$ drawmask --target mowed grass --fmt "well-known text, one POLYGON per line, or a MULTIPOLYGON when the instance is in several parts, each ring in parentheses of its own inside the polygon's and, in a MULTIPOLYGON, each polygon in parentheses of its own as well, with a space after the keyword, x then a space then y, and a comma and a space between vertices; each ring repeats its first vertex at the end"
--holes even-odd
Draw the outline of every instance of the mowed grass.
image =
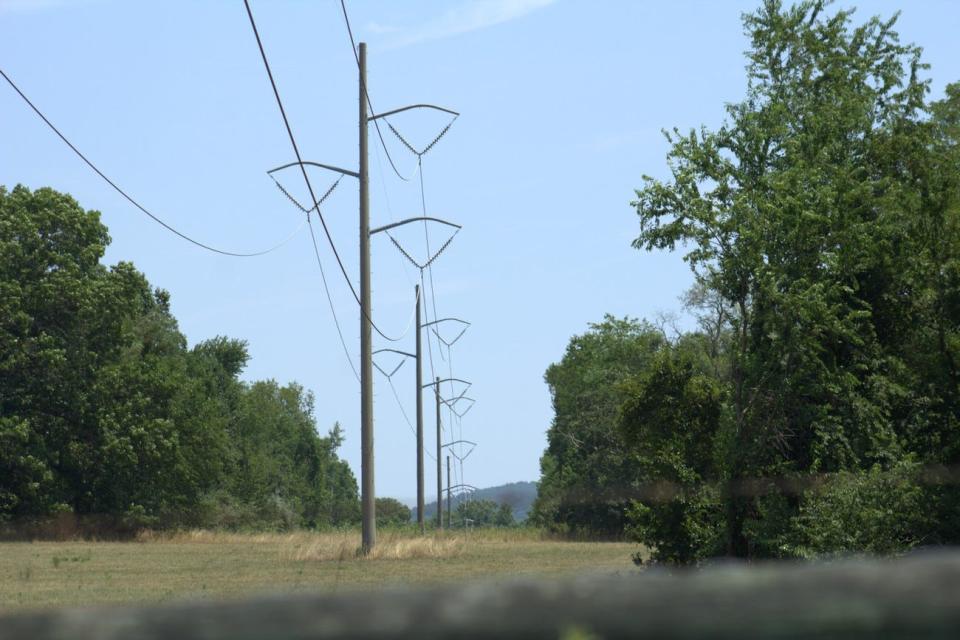
POLYGON ((236 534, 201 532, 143 536, 135 542, 26 542, 0 543, 0 610, 114 603, 159 602, 179 599, 228 598, 258 593, 324 592, 458 581, 513 579, 522 576, 552 576, 633 571, 630 555, 640 548, 635 544, 610 542, 571 542, 546 539, 533 530, 477 531, 421 537, 411 533, 381 532, 375 551, 369 558, 356 556, 360 532, 268 534, 236 534))

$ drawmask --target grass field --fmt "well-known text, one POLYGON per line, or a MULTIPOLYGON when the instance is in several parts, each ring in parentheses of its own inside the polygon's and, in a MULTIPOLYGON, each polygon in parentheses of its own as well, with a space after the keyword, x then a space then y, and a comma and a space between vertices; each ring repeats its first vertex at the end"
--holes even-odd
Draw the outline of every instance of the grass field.
POLYGON ((520 576, 552 576, 596 572, 624 572, 634 570, 629 556, 639 548, 630 543, 569 542, 544 539, 536 531, 476 531, 421 538, 408 533, 381 533, 374 555, 363 559, 355 555, 360 533, 230 534, 192 531, 173 535, 147 535, 134 542, 28 542, 0 543, 0 610, 108 603, 154 602, 188 598, 223 598, 255 593, 310 591, 315 592, 451 581, 511 579, 520 576))

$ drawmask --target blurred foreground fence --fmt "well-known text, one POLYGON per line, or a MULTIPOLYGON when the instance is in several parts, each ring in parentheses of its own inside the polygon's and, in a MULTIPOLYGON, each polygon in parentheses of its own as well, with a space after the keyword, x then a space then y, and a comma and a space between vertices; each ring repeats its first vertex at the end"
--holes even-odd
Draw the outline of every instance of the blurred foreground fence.
POLYGON ((829 564, 776 564, 716 566, 699 571, 675 572, 652 570, 643 573, 553 581, 547 580, 455 585, 423 589, 392 588, 378 591, 317 595, 268 596, 229 602, 187 602, 152 606, 69 609, 0 616, 0 639, 255 639, 444 637, 467 638, 535 637, 552 638, 790 638, 813 637, 852 638, 960 638, 960 550, 918 553, 898 560, 847 560, 829 564))

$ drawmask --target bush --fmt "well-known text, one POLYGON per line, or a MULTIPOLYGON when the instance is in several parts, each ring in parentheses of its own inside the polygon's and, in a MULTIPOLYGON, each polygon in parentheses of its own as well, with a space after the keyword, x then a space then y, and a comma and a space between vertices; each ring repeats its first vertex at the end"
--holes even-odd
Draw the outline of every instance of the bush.
POLYGON ((396 499, 387 497, 376 498, 376 522, 378 527, 389 527, 402 526, 411 523, 412 515, 411 509, 396 499))
MULTIPOLYGON (((723 511, 719 493, 714 487, 705 486, 699 489, 689 491, 668 501, 647 503, 639 501, 634 501, 628 512, 630 523, 627 532, 630 537, 650 549, 652 561, 680 565, 696 564, 707 558, 721 553, 724 529, 723 511)), ((634 562, 640 564, 641 553, 634 554, 634 562)))
POLYGON ((799 513, 793 521, 794 550, 796 555, 808 557, 832 553, 863 552, 873 554, 889 554, 903 552, 926 541, 935 527, 935 516, 930 510, 929 490, 920 484, 920 466, 911 462, 902 462, 887 471, 875 466, 867 472, 855 473, 844 472, 833 475, 823 485, 803 495, 799 513))

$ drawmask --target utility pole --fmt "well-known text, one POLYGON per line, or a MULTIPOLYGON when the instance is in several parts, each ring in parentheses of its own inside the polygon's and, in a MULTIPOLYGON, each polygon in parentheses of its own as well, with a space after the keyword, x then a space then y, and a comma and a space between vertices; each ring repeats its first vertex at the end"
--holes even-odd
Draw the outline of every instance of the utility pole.
POLYGON ((372 320, 370 278, 369 180, 368 167, 368 122, 366 76, 366 43, 360 42, 359 48, 359 208, 360 295, 361 299, 360 328, 361 351, 360 356, 361 380, 361 480, 362 524, 362 548, 364 553, 370 552, 376 542, 374 463, 373 396, 372 345, 372 320))
MULTIPOLYGON (((441 219, 424 215, 371 229, 369 220, 368 124, 378 119, 414 109, 430 109, 458 116, 458 112, 430 104, 415 104, 376 114, 368 112, 369 99, 366 84, 366 42, 358 45, 357 58, 359 77, 359 170, 354 171, 323 163, 302 160, 298 153, 297 160, 267 171, 272 178, 276 172, 293 167, 299 167, 306 177, 304 166, 311 166, 359 179, 359 231, 360 291, 357 299, 360 305, 361 464, 362 549, 365 554, 376 545, 374 464, 373 381, 373 364, 372 335, 373 328, 370 277, 371 269, 370 236, 404 225, 420 222, 435 222, 459 230, 461 226, 441 219)), ((413 354, 391 348, 377 351, 390 351, 417 360, 418 517, 419 525, 424 529, 423 512, 424 494, 422 389, 427 385, 420 385, 422 366, 421 331, 428 326, 444 321, 453 320, 469 326, 464 320, 444 319, 426 323, 421 323, 419 286, 417 288, 417 353, 413 354)), ((437 398, 438 502, 442 502, 442 479, 440 475, 440 395, 438 382, 436 392, 437 398)), ((274 179, 281 191, 302 211, 308 215, 314 210, 318 212, 325 197, 313 202, 311 209, 302 205, 274 179)), ((423 264, 418 263, 397 244, 404 256, 423 272, 449 244, 449 240, 423 264)), ((428 146, 415 154, 420 158, 442 137, 450 125, 428 146)), ((438 524, 442 529, 442 520, 439 520, 442 504, 438 504, 438 524)), ((388 378, 394 374, 383 372, 388 378)))
POLYGON ((417 519, 421 534, 425 533, 425 525, 424 510, 425 506, 424 485, 424 445, 423 422, 422 355, 422 338, 420 292, 419 285, 415 285, 416 309, 416 348, 415 352, 416 370, 416 427, 417 465, 417 519))
POLYGON ((440 378, 436 376, 434 386, 435 390, 436 410, 436 451, 437 473, 437 525, 439 530, 443 530, 443 521, 442 517, 443 507, 442 478, 442 450, 441 425, 440 378))
POLYGON ((447 520, 448 528, 452 527, 451 493, 451 476, 450 457, 449 454, 446 458, 447 468, 447 520))

